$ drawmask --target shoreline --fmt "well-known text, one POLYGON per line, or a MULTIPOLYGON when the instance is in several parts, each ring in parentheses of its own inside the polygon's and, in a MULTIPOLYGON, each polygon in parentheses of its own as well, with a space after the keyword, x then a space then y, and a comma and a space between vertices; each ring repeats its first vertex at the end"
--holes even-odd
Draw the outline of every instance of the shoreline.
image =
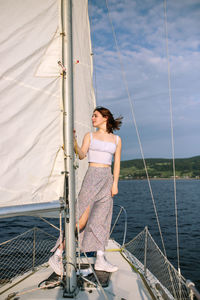
MULTIPOLYGON (((120 181, 124 181, 137 180, 147 180, 147 178, 122 178, 118 180, 120 181)), ((172 180, 173 182, 174 178, 149 178, 149 180, 172 180)), ((178 180, 200 180, 200 178, 176 178, 176 182, 178 180)))

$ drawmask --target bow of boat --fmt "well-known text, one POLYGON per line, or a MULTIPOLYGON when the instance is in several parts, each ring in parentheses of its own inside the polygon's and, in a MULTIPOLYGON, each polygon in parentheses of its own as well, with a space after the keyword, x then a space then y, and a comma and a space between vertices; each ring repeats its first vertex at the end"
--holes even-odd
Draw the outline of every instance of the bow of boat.
MULTIPOLYGON (((96 287, 90 283, 84 280, 84 289, 80 288, 78 294, 76 295, 76 299, 99 299, 119 299, 144 300, 152 299, 152 296, 138 273, 133 269, 128 261, 121 253, 121 249, 119 244, 112 240, 109 240, 109 242, 106 253, 106 258, 113 264, 117 265, 119 269, 117 272, 109 274, 102 274, 103 277, 105 276, 109 278, 99 278, 105 284, 102 284, 102 288, 98 286, 96 287), (101 289, 106 293, 104 295, 101 289)), ((20 277, 18 277, 12 282, 3 287, 0 292, 2 299, 18 299, 23 300, 28 298, 33 300, 44 299, 63 299, 63 288, 58 279, 54 279, 54 281, 48 283, 47 287, 43 284, 39 284, 51 276, 53 270, 45 263, 37 268, 34 272, 29 272, 20 277)), ((88 262, 86 258, 81 258, 81 264, 87 264, 88 262)), ((95 257, 89 257, 89 262, 93 265, 95 257)))

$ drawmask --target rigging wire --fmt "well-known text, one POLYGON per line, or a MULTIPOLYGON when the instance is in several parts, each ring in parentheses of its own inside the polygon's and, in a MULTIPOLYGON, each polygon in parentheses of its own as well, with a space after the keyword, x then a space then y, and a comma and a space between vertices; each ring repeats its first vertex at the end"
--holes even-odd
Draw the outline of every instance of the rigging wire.
POLYGON ((91 269, 94 276, 101 291, 105 299, 106 300, 108 300, 108 298, 104 290, 104 289, 101 284, 97 275, 96 274, 96 273, 90 261, 89 260, 87 255, 85 251, 83 251, 85 258, 86 258, 90 268, 91 269))
MULTIPOLYGON (((108 4, 108 0, 105 0, 107 8, 109 21, 111 25, 113 35, 118 56, 121 68, 122 75, 128 98, 131 110, 131 112, 137 136, 141 154, 146 174, 150 192, 156 217, 158 227, 161 239, 164 254, 166 259, 167 259, 166 248, 165 249, 164 241, 162 233, 159 219, 158 215, 155 201, 151 185, 147 167, 145 159, 142 145, 141 141, 134 111, 134 107, 133 102, 130 95, 128 85, 126 78, 126 74, 124 69, 124 65, 122 59, 120 50, 118 44, 117 40, 116 35, 112 21, 108 4)), ((172 285, 173 293, 175 298, 177 297, 175 289, 171 272, 169 268, 168 269, 170 278, 172 285)), ((174 164, 174 171, 175 169, 175 162, 174 164)), ((180 273, 180 268, 179 271, 180 273)))
POLYGON ((40 219, 48 224, 57 230, 60 231, 60 227, 55 226, 55 225, 48 221, 44 218, 43 217, 39 217, 39 219, 40 219))
POLYGON ((170 61, 169 57, 168 38, 168 31, 167 12, 167 5, 166 0, 164 0, 164 10, 165 30, 166 50, 167 65, 168 67, 168 85, 169 95, 170 115, 171 137, 172 152, 173 170, 174 193, 175 210, 176 226, 176 232, 177 250, 177 254, 178 270, 179 274, 181 274, 180 267, 180 262, 179 247, 179 243, 178 224, 178 219, 177 202, 176 177, 175 158, 174 139, 173 113, 172 106, 172 98, 171 79, 170 61))
POLYGON ((159 219, 155 201, 151 185, 147 167, 145 159, 141 140, 137 124, 135 115, 133 102, 131 98, 126 77, 126 73, 124 67, 124 65, 122 59, 121 54, 117 40, 116 34, 110 14, 110 12, 108 4, 108 0, 105 0, 107 8, 108 15, 109 21, 111 26, 114 39, 118 57, 119 59, 122 75, 124 83, 128 98, 131 110, 131 112, 136 132, 140 149, 141 154, 146 174, 149 188, 152 200, 155 213, 159 231, 161 239, 163 249, 166 259, 167 257, 166 250, 162 233, 159 219))

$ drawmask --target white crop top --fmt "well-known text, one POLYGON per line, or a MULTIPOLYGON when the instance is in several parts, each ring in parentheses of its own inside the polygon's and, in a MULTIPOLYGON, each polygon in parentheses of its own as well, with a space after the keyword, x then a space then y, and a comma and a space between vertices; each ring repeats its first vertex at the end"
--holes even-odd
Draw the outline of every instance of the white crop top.
POLYGON ((93 138, 93 136, 91 132, 90 135, 90 144, 88 152, 88 162, 100 163, 110 165, 112 164, 112 157, 116 150, 116 145, 117 147, 119 137, 117 135, 116 138, 116 143, 112 142, 108 142, 100 140, 93 138))

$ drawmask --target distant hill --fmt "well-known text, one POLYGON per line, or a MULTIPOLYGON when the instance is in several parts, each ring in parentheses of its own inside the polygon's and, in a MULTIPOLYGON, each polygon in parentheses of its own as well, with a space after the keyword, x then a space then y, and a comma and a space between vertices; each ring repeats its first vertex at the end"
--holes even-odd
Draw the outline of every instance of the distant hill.
MULTIPOLYGON (((145 159, 148 171, 149 177, 152 178, 173 178, 173 170, 172 159, 158 158, 149 158, 145 159)), ((195 156, 195 157, 179 159, 175 159, 176 175, 177 178, 193 178, 200 179, 200 156, 195 156)), ((133 160, 121 161, 120 179, 142 179, 146 178, 146 174, 143 163, 142 159, 135 159, 133 160)))

